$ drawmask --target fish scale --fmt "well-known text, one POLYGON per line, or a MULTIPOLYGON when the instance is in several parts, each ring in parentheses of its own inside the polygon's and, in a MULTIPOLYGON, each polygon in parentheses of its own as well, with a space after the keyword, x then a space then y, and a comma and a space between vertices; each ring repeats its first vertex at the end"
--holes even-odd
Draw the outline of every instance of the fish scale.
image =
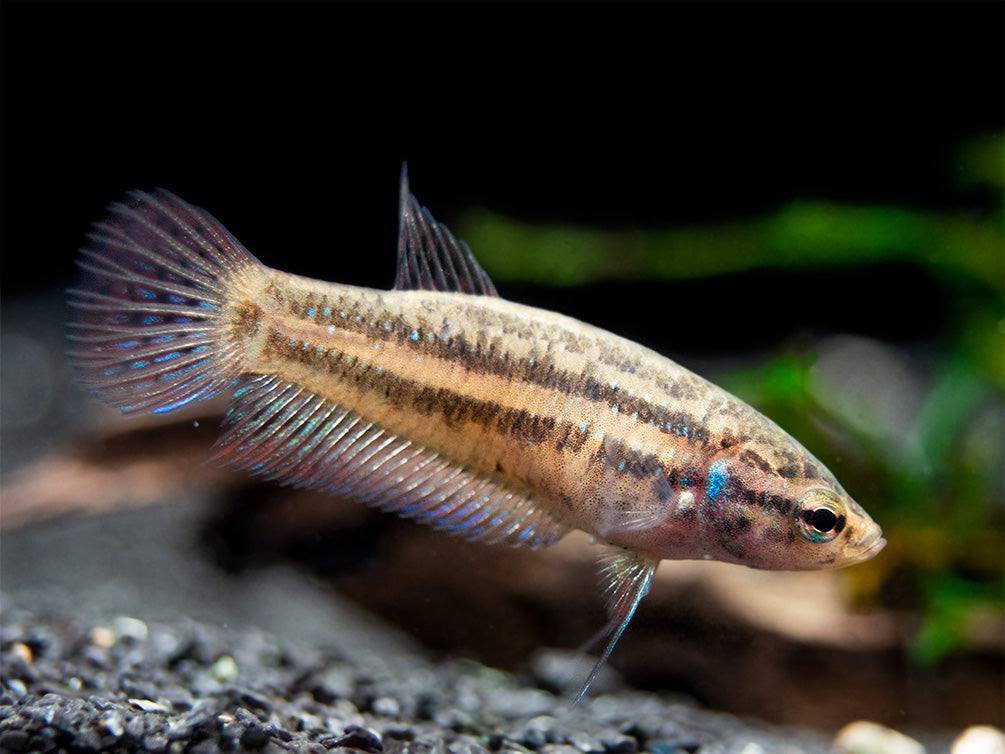
POLYGON ((83 256, 84 282, 71 293, 73 356, 84 382, 102 399, 128 413, 171 410, 227 389, 233 394, 215 456, 220 462, 283 482, 339 494, 473 539, 534 547, 549 545, 571 529, 583 529, 600 544, 609 615, 603 652, 576 698, 581 698, 628 624, 662 559, 716 559, 759 568, 812 569, 852 564, 873 556, 885 545, 880 529, 820 462, 777 425, 735 397, 652 350, 568 316, 503 300, 470 251, 411 196, 403 169, 396 283, 390 292, 317 281, 265 267, 211 216, 165 191, 134 192, 95 227, 83 256))

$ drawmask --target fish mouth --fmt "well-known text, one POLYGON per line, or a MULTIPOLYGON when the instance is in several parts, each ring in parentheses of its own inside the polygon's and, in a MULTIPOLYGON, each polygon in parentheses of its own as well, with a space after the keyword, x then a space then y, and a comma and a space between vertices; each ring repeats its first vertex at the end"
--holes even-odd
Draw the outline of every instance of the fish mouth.
POLYGON ((882 530, 877 524, 873 523, 870 527, 864 534, 858 543, 858 545, 861 549, 859 556, 860 561, 872 558, 886 546, 887 542, 882 536, 882 530))

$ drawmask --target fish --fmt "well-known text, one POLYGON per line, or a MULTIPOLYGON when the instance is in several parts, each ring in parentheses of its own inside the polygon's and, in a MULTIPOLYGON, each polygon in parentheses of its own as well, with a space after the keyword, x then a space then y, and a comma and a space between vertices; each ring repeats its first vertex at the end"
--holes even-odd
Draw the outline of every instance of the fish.
POLYGON ((266 267, 211 215, 162 189, 131 192, 94 225, 78 260, 83 281, 69 293, 71 356, 84 386, 127 415, 170 412, 227 390, 232 395, 212 457, 225 465, 283 483, 340 495, 477 541, 544 548, 574 529, 585 531, 600 548, 600 574, 609 619, 599 635, 604 648, 574 700, 581 701, 633 617, 662 559, 706 559, 763 569, 808 570, 847 566, 874 557, 886 545, 880 528, 820 461, 780 427, 743 401, 652 349, 559 313, 504 300, 471 251, 412 196, 405 166, 401 174, 396 277, 390 291, 319 281, 266 267))

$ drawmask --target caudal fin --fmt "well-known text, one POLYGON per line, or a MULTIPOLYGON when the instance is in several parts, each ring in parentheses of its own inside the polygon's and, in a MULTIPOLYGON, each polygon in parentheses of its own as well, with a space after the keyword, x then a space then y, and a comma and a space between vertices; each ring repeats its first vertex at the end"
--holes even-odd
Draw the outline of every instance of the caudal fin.
POLYGON ((244 371, 241 343, 231 335, 230 305, 262 266, 215 218, 162 189, 151 193, 131 192, 126 201, 110 205, 108 217, 94 226, 79 264, 86 274, 81 286, 69 292, 74 317, 70 324, 71 354, 85 386, 97 393, 102 400, 128 413, 171 411, 195 400, 205 399, 228 385, 244 371))

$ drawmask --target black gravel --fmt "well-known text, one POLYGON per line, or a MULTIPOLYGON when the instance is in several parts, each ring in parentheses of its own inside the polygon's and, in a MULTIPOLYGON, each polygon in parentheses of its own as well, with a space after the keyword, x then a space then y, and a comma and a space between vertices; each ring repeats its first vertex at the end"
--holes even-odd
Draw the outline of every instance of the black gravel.
POLYGON ((372 754, 481 754, 488 752, 559 754, 697 754, 829 751, 828 739, 818 734, 768 726, 701 709, 684 699, 667 699, 632 691, 615 691, 578 704, 544 689, 561 687, 573 671, 564 655, 543 656, 525 680, 468 661, 450 660, 436 663, 414 656, 345 655, 333 650, 296 647, 258 629, 217 626, 188 620, 158 623, 123 617, 94 620, 52 610, 26 610, 8 596, 1 598, 0 751, 89 752, 345 751, 372 754))

